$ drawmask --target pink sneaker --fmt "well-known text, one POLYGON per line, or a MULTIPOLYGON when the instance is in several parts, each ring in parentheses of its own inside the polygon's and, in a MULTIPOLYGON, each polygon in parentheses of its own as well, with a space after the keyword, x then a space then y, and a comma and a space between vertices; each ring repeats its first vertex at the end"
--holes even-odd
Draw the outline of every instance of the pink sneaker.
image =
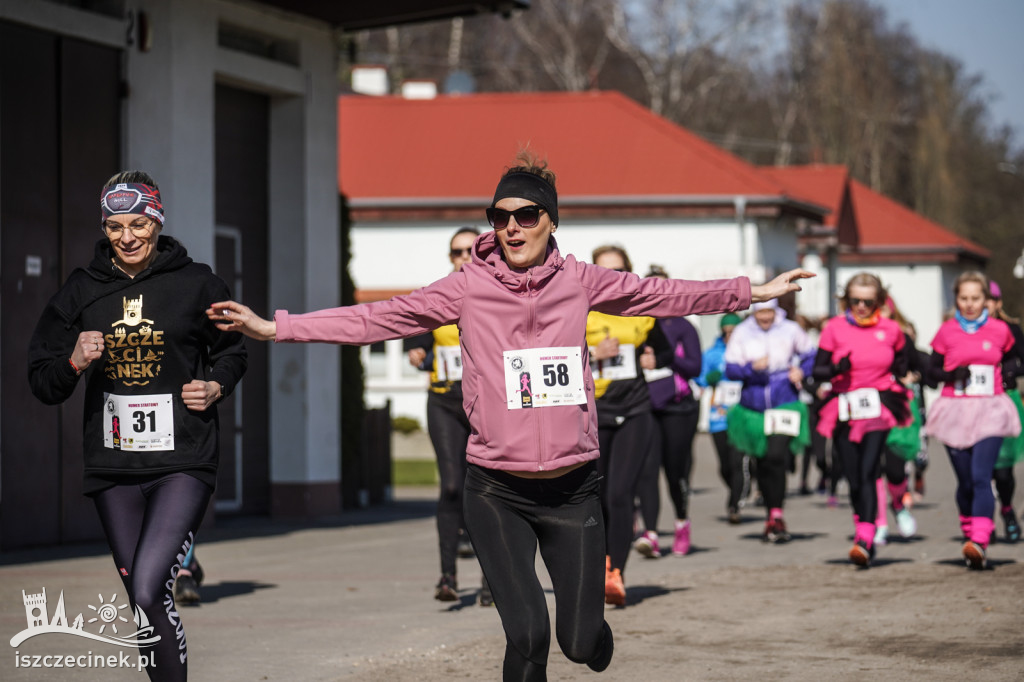
POLYGON ((685 556, 690 551, 690 520, 684 521, 676 521, 675 528, 675 536, 672 549, 673 554, 677 556, 685 556))
POLYGON ((643 533, 634 543, 634 547, 639 553, 648 558, 659 558, 661 553, 658 541, 658 537, 656 532, 648 530, 643 533))

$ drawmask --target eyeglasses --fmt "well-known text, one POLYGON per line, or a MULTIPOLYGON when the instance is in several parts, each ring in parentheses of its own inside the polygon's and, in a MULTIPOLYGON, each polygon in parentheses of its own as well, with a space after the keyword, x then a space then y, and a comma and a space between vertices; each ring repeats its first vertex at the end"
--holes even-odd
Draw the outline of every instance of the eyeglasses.
POLYGON ((851 296, 850 301, 851 306, 862 305, 871 308, 875 307, 877 301, 874 299, 852 298, 851 296))
POLYGON ((456 258, 460 257, 464 255, 469 256, 472 252, 471 246, 470 248, 462 248, 464 249, 452 248, 450 251, 450 258, 456 258))
MULTIPOLYGON (((140 218, 126 226, 132 233, 136 237, 144 238, 150 235, 155 223, 151 220, 140 218)), ((113 238, 122 236, 125 226, 119 223, 111 221, 107 221, 101 224, 107 235, 113 238)))
POLYGON ((535 204, 521 207, 513 211, 497 208, 486 208, 487 221, 495 230, 506 229, 510 217, 514 217, 517 224, 523 228, 531 228, 538 225, 541 211, 546 210, 540 206, 535 204))

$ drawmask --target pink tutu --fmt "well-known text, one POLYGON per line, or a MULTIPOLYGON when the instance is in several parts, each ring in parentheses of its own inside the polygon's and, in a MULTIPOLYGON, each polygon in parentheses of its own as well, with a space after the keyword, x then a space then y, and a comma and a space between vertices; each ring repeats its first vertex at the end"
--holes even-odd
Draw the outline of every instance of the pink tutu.
POLYGON ((926 434, 953 448, 966 449, 987 438, 994 437, 1013 437, 1019 435, 1021 431, 1020 419, 1012 402, 1006 394, 999 394, 992 396, 970 396, 958 397, 940 396, 928 409, 927 419, 924 429, 926 434))
MULTIPOLYGON (((869 432, 889 430, 897 426, 904 426, 908 424, 900 424, 888 409, 883 404, 880 416, 876 418, 855 420, 850 421, 849 442, 859 443, 862 439, 864 434, 869 432)), ((827 438, 831 438, 838 423, 838 398, 833 398, 826 402, 819 411, 819 416, 816 431, 827 438)))

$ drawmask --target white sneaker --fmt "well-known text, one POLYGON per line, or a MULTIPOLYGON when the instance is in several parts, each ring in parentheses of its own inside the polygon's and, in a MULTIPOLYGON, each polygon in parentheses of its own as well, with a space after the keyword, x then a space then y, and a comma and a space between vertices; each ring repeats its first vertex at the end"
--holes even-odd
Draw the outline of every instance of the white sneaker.
POLYGON ((895 514, 901 537, 906 538, 912 537, 916 533, 917 527, 916 521, 907 508, 903 508, 895 514))
POLYGON ((873 545, 877 546, 885 546, 888 541, 888 525, 880 525, 876 527, 876 532, 873 545))

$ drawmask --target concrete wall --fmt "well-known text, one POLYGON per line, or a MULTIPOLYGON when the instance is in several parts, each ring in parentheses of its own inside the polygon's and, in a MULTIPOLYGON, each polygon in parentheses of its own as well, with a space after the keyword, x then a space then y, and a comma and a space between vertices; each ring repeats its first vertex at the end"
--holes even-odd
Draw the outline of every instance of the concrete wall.
MULTIPOLYGON (((271 307, 302 311, 339 305, 340 269, 337 185, 336 57, 332 29, 326 24, 251 2, 219 0, 132 0, 127 9, 146 14, 150 31, 149 51, 140 50, 137 32, 129 32, 129 22, 47 2, 0 1, 0 18, 124 49, 127 94, 123 107, 124 167, 147 169, 160 183, 168 220, 165 232, 182 240, 195 260, 212 264, 215 244, 214 129, 215 84, 222 83, 271 96, 270 149, 270 254, 269 273, 271 307), (262 33, 297 46, 297 64, 285 63, 218 46, 218 26, 222 22, 262 33)), ((339 414, 340 354, 337 347, 324 345, 278 346, 270 351, 271 483, 295 490, 296 498, 309 499, 302 487, 323 488, 313 496, 328 511, 339 506, 340 440, 339 414)))

